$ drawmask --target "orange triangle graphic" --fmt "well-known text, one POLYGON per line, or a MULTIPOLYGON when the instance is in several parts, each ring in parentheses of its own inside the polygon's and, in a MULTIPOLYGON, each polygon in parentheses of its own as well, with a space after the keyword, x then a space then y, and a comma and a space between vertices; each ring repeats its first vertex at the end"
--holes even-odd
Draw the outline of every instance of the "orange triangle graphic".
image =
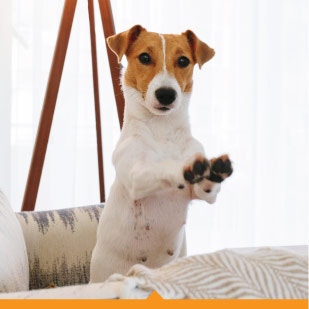
POLYGON ((152 302, 162 302, 164 299, 155 291, 153 291, 150 295, 147 300, 151 301, 152 302))

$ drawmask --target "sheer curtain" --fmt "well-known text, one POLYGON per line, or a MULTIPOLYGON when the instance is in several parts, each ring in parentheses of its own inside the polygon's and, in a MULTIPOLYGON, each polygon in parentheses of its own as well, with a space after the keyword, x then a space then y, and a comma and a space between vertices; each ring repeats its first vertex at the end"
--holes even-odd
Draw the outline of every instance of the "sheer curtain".
MULTIPOLYGON (((295 245, 308 243, 308 158, 309 154, 308 123, 308 2, 304 0, 167 0, 112 0, 116 31, 123 31, 135 24, 141 24, 149 30, 165 33, 180 33, 189 28, 216 50, 216 56, 200 70, 196 69, 194 77, 194 88, 190 109, 193 133, 204 145, 208 157, 229 153, 234 163, 234 175, 223 184, 217 203, 213 205, 194 201, 190 207, 187 225, 188 254, 206 252, 226 247, 273 245, 295 245)), ((1 97, 0 106, 0 185, 8 194, 15 210, 20 209, 42 104, 63 5, 63 1, 27 0, 1 1, 0 92, 1 97)), ((79 0, 77 7, 49 144, 36 208, 37 210, 61 208, 97 203, 99 199, 96 152, 89 30, 86 0, 79 0)), ((96 27, 98 43, 101 106, 102 110, 104 160, 107 194, 114 177, 111 155, 120 132, 108 68, 100 18, 96 8, 96 27)))

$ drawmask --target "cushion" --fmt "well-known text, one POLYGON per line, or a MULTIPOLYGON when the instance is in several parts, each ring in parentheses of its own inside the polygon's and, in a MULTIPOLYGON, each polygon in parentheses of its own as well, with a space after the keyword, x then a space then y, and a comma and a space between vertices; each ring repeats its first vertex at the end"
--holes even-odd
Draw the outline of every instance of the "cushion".
POLYGON ((59 287, 61 286, 81 284, 89 282, 90 261, 93 248, 95 245, 97 228, 101 212, 103 208, 103 204, 44 211, 17 212, 16 215, 22 229, 28 253, 29 267, 29 289, 40 289, 55 286, 59 287))
POLYGON ((13 292, 27 290, 29 289, 29 270, 27 253, 23 234, 19 223, 14 212, 10 206, 8 200, 0 188, 0 263, 0 292, 13 292))

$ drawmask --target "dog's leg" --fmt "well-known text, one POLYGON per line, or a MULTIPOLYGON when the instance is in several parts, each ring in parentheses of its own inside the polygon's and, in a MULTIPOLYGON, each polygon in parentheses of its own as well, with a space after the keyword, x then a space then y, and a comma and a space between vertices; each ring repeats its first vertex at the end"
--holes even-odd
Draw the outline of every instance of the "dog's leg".
POLYGON ((169 159, 164 157, 157 148, 150 147, 149 143, 144 142, 135 138, 136 139, 128 139, 120 143, 114 153, 113 160, 115 166, 117 178, 129 192, 130 196, 133 200, 136 200, 156 194, 162 190, 178 189, 182 190, 189 186, 183 176, 183 168, 184 164, 192 155, 194 153, 203 151, 202 146, 192 138, 186 144, 187 148, 181 152, 178 159, 169 159))
POLYGON ((179 189, 184 189, 186 185, 185 181, 182 175, 182 168, 183 164, 181 161, 169 160, 163 160, 158 162, 140 161, 136 162, 130 170, 129 173, 129 182, 126 186, 130 194, 132 199, 137 200, 157 193, 162 190, 179 189))
POLYGON ((223 155, 217 158, 211 159, 209 163, 206 159, 199 155, 196 155, 192 163, 186 166, 184 170, 184 179, 191 184, 193 188, 192 193, 192 198, 196 198, 205 200, 209 203, 214 203, 219 192, 221 187, 221 182, 232 174, 233 170, 231 162, 228 155, 223 155))
POLYGON ((128 139, 122 142, 120 146, 115 151, 113 159, 115 166, 117 178, 128 191, 133 200, 137 200, 157 193, 162 190, 178 189, 182 190, 191 185, 193 189, 192 192, 192 198, 197 198, 205 200, 209 203, 213 203, 220 189, 220 183, 227 177, 231 175, 232 171, 231 163, 227 155, 212 159, 210 162, 204 157, 202 145, 193 138, 186 143, 186 147, 178 160, 166 159, 162 159, 157 151, 150 148, 148 143, 145 145, 143 141, 134 139, 128 139), (185 165, 184 162, 190 162, 185 165), (147 152, 143 151, 147 148, 147 152))
POLYGON ((184 237, 183 239, 181 248, 180 252, 179 257, 183 257, 187 256, 187 248, 186 237, 186 233, 184 233, 184 237))
POLYGON ((124 186, 128 189, 131 196, 134 200, 140 199, 155 194, 161 190, 177 189, 181 190, 185 189, 189 185, 193 185, 192 198, 197 198, 205 200, 209 203, 213 203, 220 188, 220 182, 227 177, 231 175, 232 171, 231 164, 228 156, 222 156, 209 161, 205 158, 203 146, 198 141, 193 138, 189 138, 186 142, 186 146, 181 153, 181 159, 176 160, 166 159, 161 161, 156 152, 149 149, 149 145, 145 145, 141 143, 135 143, 135 147, 130 142, 130 148, 123 145, 121 152, 117 150, 117 165, 115 164, 118 178, 122 179, 124 186), (147 153, 137 152, 137 150, 148 148, 147 153), (188 171, 193 177, 188 180, 188 171))

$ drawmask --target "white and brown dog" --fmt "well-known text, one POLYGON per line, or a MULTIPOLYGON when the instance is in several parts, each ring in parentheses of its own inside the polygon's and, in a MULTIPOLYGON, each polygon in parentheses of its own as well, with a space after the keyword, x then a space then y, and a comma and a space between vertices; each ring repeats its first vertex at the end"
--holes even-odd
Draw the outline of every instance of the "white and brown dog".
POLYGON ((114 273, 124 274, 135 264, 142 264, 152 268, 157 268, 184 254, 183 246, 188 205, 192 199, 201 199, 214 204, 222 181, 232 173, 231 163, 227 155, 209 160, 206 159, 202 145, 192 137, 189 123, 188 106, 193 83, 192 79, 194 64, 201 66, 214 56, 214 50, 198 39, 194 33, 189 30, 179 35, 160 34, 146 31, 143 27, 136 25, 129 30, 107 38, 108 45, 117 56, 120 63, 123 56, 127 56, 128 64, 122 80, 125 102, 124 123, 120 138, 113 155, 113 161, 116 171, 116 176, 98 226, 97 242, 92 255, 90 270, 90 282, 102 282, 114 273))

